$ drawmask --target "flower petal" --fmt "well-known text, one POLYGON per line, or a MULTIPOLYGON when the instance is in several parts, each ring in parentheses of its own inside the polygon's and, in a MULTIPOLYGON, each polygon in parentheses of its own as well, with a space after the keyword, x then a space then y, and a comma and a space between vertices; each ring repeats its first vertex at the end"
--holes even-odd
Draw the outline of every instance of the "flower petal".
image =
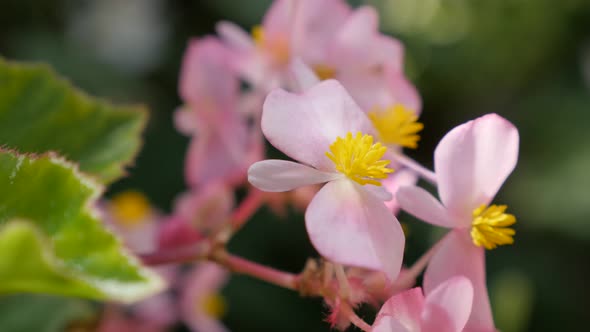
POLYGON ((398 201, 396 197, 397 193, 401 187, 415 185, 418 179, 418 177, 416 173, 406 168, 404 168, 395 172, 386 179, 382 181, 382 186, 388 190, 392 194, 392 198, 386 201, 385 204, 390 210, 393 214, 397 214, 399 212, 400 206, 398 201))
POLYGON ((329 149, 329 145, 335 141, 336 137, 344 137, 349 132, 355 133, 359 131, 366 134, 372 134, 373 128, 370 121, 353 100, 339 82, 332 80, 327 80, 316 85, 302 95, 292 94, 280 89, 275 90, 268 95, 263 106, 262 125, 263 132, 272 145, 294 159, 324 171, 331 171, 335 169, 333 163, 325 154, 329 149))
POLYGON ((372 328, 371 332, 413 332, 418 330, 411 330, 407 328, 400 322, 396 319, 390 316, 383 316, 377 318, 372 328))
POLYGON ((517 163, 519 138, 517 129, 508 121, 496 114, 489 114, 461 125, 455 128, 445 135, 435 150, 435 169, 441 201, 459 220, 465 223, 470 222, 473 209, 483 204, 489 204, 503 183, 514 168, 517 163))
POLYGON ((448 213, 445 208, 441 205, 439 201, 423 188, 415 186, 406 186, 399 189, 396 196, 398 204, 403 210, 424 221, 438 226, 451 228, 454 227, 453 221, 449 218, 448 213))
POLYGON ((255 163, 248 169, 248 179, 250 183, 259 189, 270 192, 282 192, 292 190, 302 186, 323 183, 333 180, 342 176, 336 173, 323 172, 302 164, 294 162, 282 160, 266 160, 255 163))
POLYGON ((465 328, 466 330, 483 331, 495 331, 486 283, 484 249, 476 246, 472 244, 469 234, 462 230, 453 230, 444 239, 438 250, 432 258, 426 271, 424 277, 424 289, 427 297, 440 285, 449 279, 455 276, 464 276, 471 281, 473 288, 473 305, 470 317, 465 328))
POLYGON ((291 46, 294 54, 298 54, 307 64, 314 64, 323 63, 326 59, 326 47, 333 39, 335 35, 350 14, 351 10, 349 6, 345 1, 339 0, 299 0, 295 1, 297 6, 292 27, 292 37, 291 46))
POLYGON ((228 330, 217 320, 203 312, 199 306, 203 301, 203 297, 219 292, 219 289, 225 285, 229 279, 229 275, 228 271, 213 263, 199 263, 189 274, 185 281, 184 288, 181 293, 181 314, 183 319, 193 331, 227 332, 228 330))
POLYGON ((333 261, 338 263, 382 271, 393 281, 399 273, 402 261, 405 239, 400 224, 382 202, 372 194, 365 191, 362 187, 347 179, 342 179, 327 183, 316 195, 310 204, 305 215, 307 230, 312 243, 321 255, 333 261))
POLYGON ((290 63, 290 71, 292 75, 297 87, 302 93, 320 82, 319 78, 317 76, 310 67, 305 64, 301 59, 297 58, 290 63))
MULTIPOLYGON (((403 326, 407 328, 408 331, 419 331, 421 316, 424 306, 424 297, 421 288, 417 287, 402 292, 395 295, 385 302, 378 314, 376 321, 380 321, 384 317, 390 317, 403 326)), ((398 331, 394 329, 389 330, 382 330, 387 332, 398 331)))
POLYGON ((451 332, 463 331, 471 312, 473 300, 473 288, 469 279, 462 276, 456 276, 439 285, 430 293, 426 297, 424 309, 422 313, 422 331, 428 331, 451 332))
POLYGON ((225 111, 233 109, 237 100, 239 88, 239 82, 236 75, 231 68, 231 57, 229 51, 219 40, 212 37, 207 37, 200 39, 195 39, 191 40, 185 53, 180 74, 179 91, 180 95, 185 102, 190 104, 197 112, 216 111, 225 111))
POLYGON ((193 139, 189 147, 185 162, 185 176, 188 184, 192 187, 218 181, 222 181, 229 184, 237 184, 245 180, 248 166, 253 162, 259 159, 260 153, 258 143, 250 132, 246 122, 238 113, 224 113, 220 120, 209 123, 204 122, 199 125, 198 133, 193 139))
POLYGON ((239 26, 231 22, 226 21, 222 21, 216 24, 216 31, 222 40, 227 43, 231 47, 240 51, 244 51, 253 50, 255 46, 253 41, 250 35, 239 26))

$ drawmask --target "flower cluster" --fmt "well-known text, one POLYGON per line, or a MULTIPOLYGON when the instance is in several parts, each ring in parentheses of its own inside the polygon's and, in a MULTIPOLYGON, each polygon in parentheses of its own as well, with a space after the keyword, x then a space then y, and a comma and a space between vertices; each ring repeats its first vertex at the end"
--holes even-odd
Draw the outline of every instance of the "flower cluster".
MULTIPOLYGON (((218 36, 190 40, 180 74, 180 95, 184 104, 174 113, 176 129, 192 138, 186 157, 185 176, 189 190, 177 200, 173 215, 162 217, 151 245, 156 253, 144 257, 148 264, 209 260, 227 269, 195 277, 184 293, 182 315, 190 327, 198 331, 224 330, 212 319, 220 314, 221 302, 204 295, 219 290, 229 271, 247 274, 299 292, 304 295, 323 297, 330 310, 328 321, 342 330, 353 324, 366 331, 385 332, 419 331, 496 332, 486 286, 485 251, 513 242, 515 217, 507 212, 507 206, 493 204, 494 197, 517 163, 519 138, 515 126, 497 114, 489 114, 455 127, 443 137, 434 152, 434 173, 403 154, 403 149, 417 149, 423 125, 418 120, 421 110, 420 96, 403 72, 404 51, 401 42, 379 32, 377 11, 370 7, 351 8, 344 0, 275 0, 261 24, 248 33, 229 21, 217 24, 218 36), (283 272, 235 257, 225 250, 225 245, 262 203, 280 213, 288 203, 304 211, 308 238, 323 258, 310 261, 299 275, 283 272), (406 237, 396 216, 401 209, 432 225, 452 229, 414 265, 402 268, 406 237), (353 312, 362 302, 381 308, 371 327, 353 312), (264 160, 265 140, 292 160, 264 160), (422 178, 438 189, 438 198, 415 184, 422 178), (233 192, 244 187, 249 193, 238 205, 233 192), (423 288, 411 287, 425 268, 423 288)), ((112 216, 125 221, 125 214, 137 214, 133 207, 112 216)), ((122 222, 124 227, 137 226, 138 222, 122 222)), ((128 240, 133 232, 124 232, 128 240)))

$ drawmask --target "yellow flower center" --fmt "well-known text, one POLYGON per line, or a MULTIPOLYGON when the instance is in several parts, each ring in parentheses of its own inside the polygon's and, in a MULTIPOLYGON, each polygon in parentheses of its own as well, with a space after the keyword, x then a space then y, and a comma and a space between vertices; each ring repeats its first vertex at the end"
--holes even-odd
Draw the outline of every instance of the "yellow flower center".
POLYGON ((335 78, 336 74, 336 69, 330 66, 321 64, 318 64, 313 66, 313 70, 320 80, 325 80, 335 78))
POLYGON ((490 205, 489 207, 482 205, 473 211, 473 219, 471 231, 473 242, 476 246, 484 247, 489 250, 494 249, 498 246, 501 245, 513 244, 514 240, 515 230, 509 227, 517 222, 514 215, 504 213, 508 206, 504 205, 490 205))
POLYGON ((330 146, 330 151, 326 152, 326 156, 335 163, 336 170, 344 174, 349 178, 362 185, 369 184, 381 186, 379 179, 385 179, 389 173, 393 173, 393 169, 387 168, 387 165, 391 162, 388 160, 381 160, 387 149, 380 143, 373 144, 373 136, 365 134, 365 136, 359 132, 354 136, 349 132, 344 139, 338 136, 330 146))
POLYGON ((226 302, 220 294, 214 293, 213 294, 209 294, 203 297, 197 305, 197 309, 199 312, 203 312, 208 316, 216 319, 220 319, 226 313, 227 307, 226 302))
POLYGON ((400 104, 384 109, 376 109, 368 114, 374 126, 378 132, 380 140, 387 144, 394 144, 413 149, 417 148, 417 142, 421 139, 417 133, 421 131, 424 127, 422 123, 417 122, 418 116, 412 111, 400 104))
POLYGON ((263 27, 259 25, 252 27, 251 35, 253 39, 256 46, 269 54, 273 61, 278 65, 285 65, 289 63, 290 55, 290 48, 288 39, 283 36, 268 36, 265 32, 263 27))
POLYGON ((117 223, 128 227, 140 225, 147 218, 151 211, 150 204, 146 196, 139 192, 135 191, 127 191, 117 194, 112 198, 110 206, 110 211, 117 223))

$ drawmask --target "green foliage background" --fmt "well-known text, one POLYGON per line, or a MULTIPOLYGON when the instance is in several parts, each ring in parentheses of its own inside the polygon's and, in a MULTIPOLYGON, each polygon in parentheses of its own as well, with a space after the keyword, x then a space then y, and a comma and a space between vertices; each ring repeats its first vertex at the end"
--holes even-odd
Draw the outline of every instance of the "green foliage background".
MULTIPOLYGON (((496 201, 508 204, 518 219, 516 245, 498 249, 488 254, 488 274, 498 327, 507 332, 538 331, 586 331, 590 294, 587 282, 590 277, 590 175, 590 25, 590 2, 583 0, 503 0, 489 1, 467 0, 372 0, 353 3, 374 3, 380 10, 383 28, 406 43, 408 71, 420 90, 424 101, 423 120, 426 127, 420 149, 410 154, 431 167, 433 149, 444 133, 457 124, 489 112, 497 112, 514 122, 521 132, 521 160, 496 201)), ((72 39, 70 25, 73 8, 89 2, 58 0, 47 1, 7 0, 0 3, 0 54, 10 59, 48 62, 84 91, 118 102, 147 103, 152 111, 143 149, 129 176, 112 186, 112 192, 132 188, 144 191, 159 208, 167 212, 175 195, 183 191, 182 166, 187 140, 172 129, 171 113, 179 104, 176 84, 182 53, 189 38, 213 32, 214 23, 221 19, 236 21, 248 29, 259 21, 270 0, 234 1, 230 0, 164 1, 160 11, 169 33, 159 49, 160 58, 149 68, 139 72, 127 71, 104 60, 96 50, 79 44, 72 39)), ((230 308, 225 320, 233 331, 326 331, 329 327, 322 321, 327 314, 319 301, 300 298, 290 292, 243 277, 234 277, 225 291, 230 308)), ((301 216, 295 215, 280 221, 263 210, 232 242, 231 249, 249 258, 296 272, 314 252, 307 240, 301 216)), ((61 331, 71 316, 89 319, 88 303, 57 298, 17 297, 0 300, 0 327, 11 326, 13 331, 37 331, 36 326, 53 326, 52 331, 61 331), (55 313, 50 324, 47 316, 30 313, 38 308, 55 309, 57 302, 65 310, 55 313)), ((431 229, 403 214, 400 219, 407 222, 411 230, 407 250, 407 261, 412 261, 422 253, 437 234, 431 229)))

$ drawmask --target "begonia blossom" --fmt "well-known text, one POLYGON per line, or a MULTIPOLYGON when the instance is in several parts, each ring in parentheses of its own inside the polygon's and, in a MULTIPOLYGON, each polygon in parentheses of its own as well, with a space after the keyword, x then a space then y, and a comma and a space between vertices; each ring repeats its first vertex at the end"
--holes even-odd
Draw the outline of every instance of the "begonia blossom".
POLYGON ((205 331, 210 332, 227 332, 228 330, 219 319, 226 312, 226 304, 224 299, 219 293, 222 287, 228 282, 229 274, 227 270, 213 263, 200 263, 193 268, 187 276, 181 291, 181 315, 183 320, 193 332, 199 332, 205 331))
POLYGON ((376 107, 390 107, 400 104, 413 110, 420 110, 421 102, 416 90, 403 74, 403 47, 398 40, 380 33, 378 29, 378 14, 373 7, 363 6, 353 10, 344 0, 276 0, 267 12, 260 26, 254 28, 251 36, 232 23, 222 21, 218 26, 218 31, 221 37, 234 51, 234 65, 245 79, 264 92, 276 87, 291 87, 292 83, 288 74, 289 64, 295 59, 300 59, 314 70, 320 79, 337 79, 344 85, 362 109, 368 111, 376 107))
POLYGON ((247 117, 240 112, 240 90, 238 77, 230 65, 230 56, 226 47, 215 38, 207 37, 202 39, 197 39, 190 42, 183 61, 180 79, 180 93, 185 105, 175 112, 175 124, 179 131, 193 137, 186 157, 185 176, 189 185, 194 186, 221 180, 231 183, 241 182, 245 177, 247 167, 254 161, 261 159, 262 143, 257 134, 249 128, 247 117))
POLYGON ((424 295, 419 287, 407 290, 392 297, 381 308, 373 325, 372 332, 462 332, 471 313, 473 298, 473 288, 469 279, 462 276, 457 276, 445 281, 429 292, 424 295))
POLYGON ((495 331, 485 279, 485 264, 484 249, 492 249, 500 245, 512 244, 515 231, 509 227, 517 221, 513 215, 505 213, 507 206, 490 204, 503 183, 515 167, 518 156, 519 135, 517 130, 510 122, 495 114, 489 114, 454 128, 441 140, 435 151, 435 170, 439 196, 442 204, 428 192, 418 187, 403 187, 398 191, 397 198, 400 205, 404 210, 425 221, 432 224, 453 229, 443 240, 430 262, 424 277, 424 287, 427 293, 454 275, 463 275, 470 279, 474 288, 474 305, 466 330, 471 331, 495 331))
POLYGON ((256 163, 250 167, 248 174, 249 181, 261 190, 273 192, 284 192, 306 185, 326 183, 313 198, 305 213, 306 227, 312 243, 323 256, 338 263, 384 271, 393 280, 400 271, 405 239, 400 224, 382 201, 391 199, 391 195, 381 187, 381 180, 386 178, 393 171, 387 167, 390 161, 382 159, 387 149, 373 139, 373 128, 369 119, 340 84, 333 80, 326 80, 316 85, 301 94, 294 94, 278 89, 270 93, 264 104, 262 118, 262 131, 271 144, 299 163, 281 160, 267 160, 256 163))

